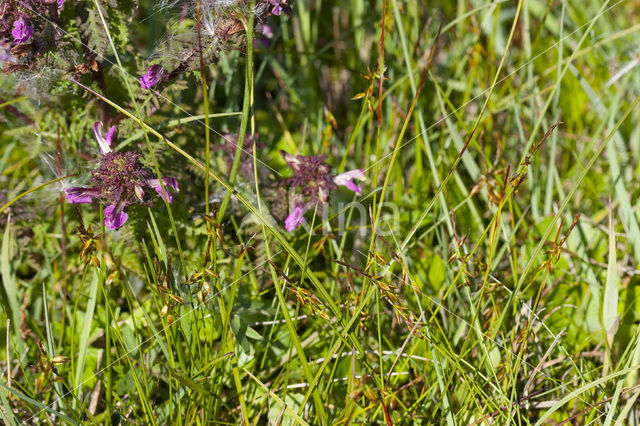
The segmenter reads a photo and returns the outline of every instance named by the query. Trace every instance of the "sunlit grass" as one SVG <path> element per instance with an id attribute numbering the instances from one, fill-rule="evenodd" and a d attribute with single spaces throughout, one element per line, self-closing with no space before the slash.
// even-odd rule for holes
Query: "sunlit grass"
<path id="1" fill-rule="evenodd" d="M 100 33 L 99 43 L 69 24 L 66 37 L 87 49 L 99 49 L 104 85 L 90 75 L 46 70 L 0 76 L 0 257 L 2 334 L 0 412 L 4 424 L 55 424 L 638 424 L 640 354 L 638 271 L 640 236 L 636 207 L 640 132 L 635 124 L 640 96 L 637 55 L 638 1 L 410 1 L 345 2 L 288 0 L 292 13 L 268 17 L 273 39 L 254 32 L 253 15 L 238 18 L 250 44 L 223 49 L 215 62 L 208 51 L 196 58 L 197 66 L 146 92 L 136 82 L 150 61 L 175 60 L 169 46 L 183 35 L 178 18 L 143 1 L 135 15 L 120 14 L 106 1 L 84 3 Z M 128 208 L 128 222 L 117 232 L 104 226 L 104 208 L 97 203 L 72 205 L 59 196 L 63 188 L 87 183 L 96 162 L 92 126 L 99 119 L 117 125 L 117 150 L 140 150 L 144 167 L 159 178 L 174 176 L 181 186 L 172 203 L 161 201 Z M 300 195 L 286 186 L 292 171 L 280 151 L 300 155 L 326 155 L 332 177 L 355 168 L 366 172 L 361 195 L 342 187 L 332 188 L 327 202 L 308 206 L 303 225 L 289 233 L 283 221 Z M 71 0 L 67 0 L 61 16 L 72 17 Z"/>

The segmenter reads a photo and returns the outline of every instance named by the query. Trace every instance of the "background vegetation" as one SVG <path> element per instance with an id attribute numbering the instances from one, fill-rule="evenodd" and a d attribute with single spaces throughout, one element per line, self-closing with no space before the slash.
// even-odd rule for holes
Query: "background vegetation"
<path id="1" fill-rule="evenodd" d="M 154 1 L 68 0 L 61 11 L 68 43 L 66 56 L 53 50 L 39 68 L 0 76 L 1 344 L 0 416 L 5 424 L 448 424 L 638 424 L 640 345 L 638 186 L 640 147 L 639 1 L 631 0 L 289 1 L 291 12 L 266 18 L 275 36 L 251 52 L 242 41 L 205 59 L 206 91 L 198 64 L 156 90 L 142 91 L 137 81 L 151 63 L 171 63 L 178 53 L 180 5 L 164 9 Z M 118 231 L 104 229 L 100 204 L 68 205 L 61 190 L 87 181 L 99 155 L 91 126 L 97 119 L 117 126 L 116 150 L 138 149 L 147 168 L 178 179 L 181 189 L 172 202 L 129 209 L 129 221 Z M 286 233 L 279 212 L 289 204 L 285 194 L 273 194 L 271 183 L 292 174 L 280 153 L 325 155 L 334 175 L 357 167 L 367 173 L 361 197 L 341 188 L 333 193 L 326 217 L 307 212 L 307 226 Z M 230 170 L 234 153 L 225 142 L 245 125 L 248 138 L 237 179 Z M 81 63 L 94 52 L 103 81 L 89 70 L 65 69 L 67 63 Z M 75 10 L 87 13 L 76 21 Z"/>

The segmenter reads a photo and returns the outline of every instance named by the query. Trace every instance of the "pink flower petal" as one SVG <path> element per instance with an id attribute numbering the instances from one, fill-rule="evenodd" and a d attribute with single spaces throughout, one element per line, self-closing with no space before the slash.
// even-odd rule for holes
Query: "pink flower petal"
<path id="1" fill-rule="evenodd" d="M 359 196 L 362 193 L 361 188 L 352 181 L 351 180 L 347 180 L 344 182 L 344 186 L 345 186 L 350 190 L 358 194 Z"/>
<path id="2" fill-rule="evenodd" d="M 107 133 L 105 139 L 108 145 L 111 146 L 115 132 L 116 128 L 115 126 L 112 126 Z"/>
<path id="3" fill-rule="evenodd" d="M 93 195 L 94 196 L 98 194 L 92 194 L 92 192 L 96 192 L 96 190 L 91 188 L 81 187 L 71 187 L 64 190 L 66 199 L 70 203 L 91 203 Z"/>
<path id="4" fill-rule="evenodd" d="M 169 77 L 169 73 L 163 66 L 155 64 L 151 66 L 146 73 L 140 79 L 141 88 L 145 90 L 150 89 L 157 84 L 165 80 Z"/>
<path id="5" fill-rule="evenodd" d="M 286 162 L 287 162 L 291 169 L 296 170 L 299 168 L 300 160 L 295 156 L 283 150 L 279 151 Z"/>
<path id="6" fill-rule="evenodd" d="M 362 180 L 365 179 L 365 174 L 363 170 L 359 169 L 354 169 L 335 176 L 333 180 L 336 185 L 345 186 L 352 191 L 358 193 L 356 194 L 361 195 L 361 188 L 352 181 L 356 179 Z"/>
<path id="7" fill-rule="evenodd" d="M 288 231 L 293 231 L 305 221 L 303 209 L 300 206 L 296 206 L 291 214 L 286 218 L 285 223 L 285 229 Z"/>
<path id="8" fill-rule="evenodd" d="M 15 43 L 24 43 L 32 37 L 34 33 L 34 28 L 27 23 L 22 17 L 13 23 L 13 29 L 11 33 L 14 39 Z"/>
<path id="9" fill-rule="evenodd" d="M 105 137 L 102 126 L 102 124 L 99 120 L 94 123 L 94 133 L 100 147 L 102 153 L 105 154 L 111 152 L 110 146 L 113 135 L 115 131 L 115 126 L 110 129 L 107 137 Z"/>
<path id="10" fill-rule="evenodd" d="M 166 177 L 162 179 L 165 189 L 165 194 L 162 193 L 162 188 L 160 184 L 158 179 L 150 179 L 145 182 L 150 186 L 164 199 L 171 204 L 172 200 L 172 197 L 168 190 L 169 187 L 175 189 L 173 190 L 179 191 L 179 187 L 178 182 L 175 178 L 170 177 Z"/>
<path id="11" fill-rule="evenodd" d="M 123 226 L 123 224 L 127 221 L 128 217 L 127 213 L 121 210 L 117 213 L 115 205 L 111 205 L 104 209 L 104 223 L 108 228 L 116 230 Z"/>
<path id="12" fill-rule="evenodd" d="M 172 203 L 173 198 L 166 188 L 166 185 L 165 188 L 165 192 L 163 195 L 162 189 L 159 185 L 158 187 L 154 187 L 154 188 L 158 194 L 162 197 L 162 199 L 168 202 L 168 203 Z"/>

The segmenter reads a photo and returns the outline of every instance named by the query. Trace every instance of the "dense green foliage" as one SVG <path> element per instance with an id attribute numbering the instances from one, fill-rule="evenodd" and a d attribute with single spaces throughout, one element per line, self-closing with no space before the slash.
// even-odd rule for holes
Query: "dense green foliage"
<path id="1" fill-rule="evenodd" d="M 52 26 L 37 19 L 56 20 L 56 35 L 45 50 L 10 50 L 21 62 L 0 75 L 0 417 L 5 424 L 492 424 L 638 424 L 640 345 L 640 231 L 638 211 L 640 66 L 638 43 L 640 1 L 634 0 L 350 0 L 290 0 L 280 16 L 266 0 L 227 1 L 229 8 L 205 7 L 197 0 L 158 3 L 150 0 L 67 0 L 60 10 L 31 17 L 39 41 Z M 180 187 L 169 204 L 145 186 L 146 196 L 126 202 L 127 222 L 117 231 L 105 226 L 106 203 L 68 204 L 64 189 L 89 185 L 102 155 L 92 130 L 96 120 L 117 128 L 111 150 L 140 152 L 141 177 L 175 177 Z M 292 232 L 284 229 L 285 218 L 317 181 L 295 182 L 295 166 L 282 150 L 295 155 L 326 155 L 326 192 L 305 205 L 305 222 Z M 340 173 L 362 169 L 361 194 L 332 183 Z M 143 91 L 138 80 L 155 63 L 168 70 L 156 87 Z"/>

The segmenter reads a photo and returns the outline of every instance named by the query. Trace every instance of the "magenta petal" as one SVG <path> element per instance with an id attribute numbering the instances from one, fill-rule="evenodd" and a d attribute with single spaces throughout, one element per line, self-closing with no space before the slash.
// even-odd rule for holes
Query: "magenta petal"
<path id="1" fill-rule="evenodd" d="M 57 0 L 58 7 L 61 8 L 63 5 L 65 1 L 66 0 Z"/>
<path id="2" fill-rule="evenodd" d="M 357 185 L 351 180 L 345 180 L 344 182 L 344 186 L 345 186 L 352 191 L 358 194 L 359 195 L 361 195 L 362 192 L 360 187 Z"/>
<path id="3" fill-rule="evenodd" d="M 105 137 L 105 139 L 108 145 L 111 146 L 115 132 L 116 128 L 115 126 L 112 126 L 107 133 Z"/>
<path id="4" fill-rule="evenodd" d="M 115 126 L 110 129 L 106 137 L 105 136 L 103 131 L 102 124 L 99 120 L 94 123 L 94 132 L 96 139 L 99 144 L 102 153 L 105 154 L 111 152 L 110 146 L 115 130 Z"/>
<path id="5" fill-rule="evenodd" d="M 151 88 L 162 81 L 166 80 L 169 76 L 168 72 L 163 66 L 155 64 L 151 66 L 146 73 L 140 79 L 141 89 L 147 90 Z"/>
<path id="6" fill-rule="evenodd" d="M 116 205 L 111 205 L 104 209 L 104 223 L 108 228 L 116 230 L 120 228 L 125 223 L 128 218 L 128 216 L 124 211 L 116 212 Z"/>
<path id="7" fill-rule="evenodd" d="M 162 179 L 164 184 L 176 190 L 177 191 L 179 191 L 179 187 L 178 182 L 175 178 L 170 177 L 166 177 Z"/>
<path id="8" fill-rule="evenodd" d="M 286 3 L 286 0 L 269 0 L 269 1 L 273 6 L 272 10 L 272 14 L 278 16 L 282 13 L 283 9 L 282 7 L 282 3 Z"/>
<path id="9" fill-rule="evenodd" d="M 166 195 L 166 199 L 162 192 L 162 188 L 158 179 L 151 179 L 146 181 L 148 185 L 152 187 L 158 194 L 162 196 L 163 199 L 170 203 L 172 202 L 172 197 L 167 188 L 170 187 L 179 192 L 179 188 L 178 181 L 174 178 L 170 177 L 166 177 L 162 179 L 165 189 Z"/>
<path id="10" fill-rule="evenodd" d="M 71 187 L 64 190 L 66 198 L 69 203 L 91 203 L 93 195 L 94 196 L 98 194 L 92 194 L 92 192 L 96 192 L 96 190 L 92 188 L 80 187 Z"/>
<path id="11" fill-rule="evenodd" d="M 27 23 L 22 17 L 13 23 L 12 35 L 16 43 L 24 43 L 32 37 L 34 33 L 34 28 Z"/>
<path id="12" fill-rule="evenodd" d="M 356 192 L 359 195 L 361 195 L 361 188 L 352 181 L 358 179 L 360 180 L 365 179 L 365 174 L 363 170 L 359 169 L 355 169 L 339 174 L 333 178 L 335 184 L 338 185 L 345 186 L 352 191 Z"/>
<path id="13" fill-rule="evenodd" d="M 285 223 L 285 229 L 288 231 L 293 231 L 305 221 L 304 215 L 303 217 L 304 212 L 302 208 L 298 206 L 296 206 L 291 214 L 286 218 Z"/>
<path id="14" fill-rule="evenodd" d="M 163 200 L 167 201 L 168 203 L 172 203 L 172 200 L 173 198 L 166 188 L 166 185 L 165 188 L 165 192 L 163 195 L 162 189 L 159 185 L 158 187 L 154 187 L 154 188 L 159 195 L 163 198 Z"/>
<path id="15" fill-rule="evenodd" d="M 262 35 L 267 38 L 269 39 L 273 38 L 274 34 L 273 30 L 271 26 L 265 24 L 262 28 Z"/>

